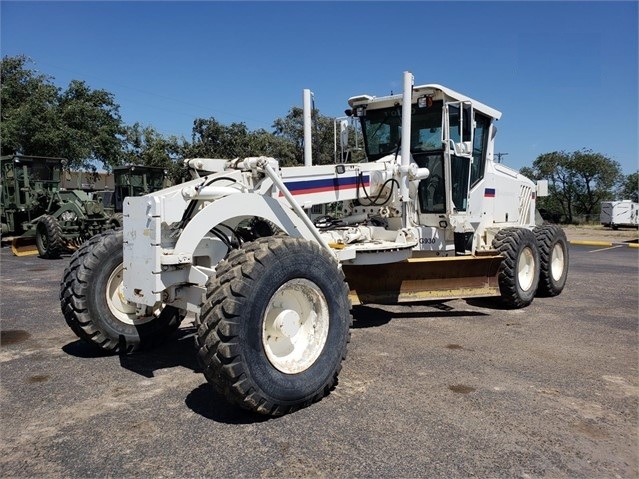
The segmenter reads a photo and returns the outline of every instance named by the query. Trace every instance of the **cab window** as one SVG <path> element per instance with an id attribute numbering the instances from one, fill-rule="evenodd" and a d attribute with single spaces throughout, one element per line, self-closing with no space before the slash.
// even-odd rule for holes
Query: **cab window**
<path id="1" fill-rule="evenodd" d="M 490 118 L 475 111 L 475 119 L 476 125 L 473 146 L 473 161 L 471 169 L 471 173 L 470 182 L 471 188 L 480 180 L 484 177 L 486 150 L 488 139 L 488 132 L 490 124 Z"/>

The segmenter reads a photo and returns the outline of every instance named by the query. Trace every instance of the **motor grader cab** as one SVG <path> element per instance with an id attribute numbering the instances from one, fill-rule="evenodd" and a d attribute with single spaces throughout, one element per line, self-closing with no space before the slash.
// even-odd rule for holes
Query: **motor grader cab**
<path id="1" fill-rule="evenodd" d="M 51 210 L 53 198 L 60 188 L 61 174 L 63 166 L 66 160 L 60 158 L 17 155 L 8 155 L 0 158 L 0 210 L 2 235 L 20 235 L 25 232 L 25 225 Z"/>
<path id="2" fill-rule="evenodd" d="M 410 155 L 410 164 L 429 173 L 409 185 L 412 215 L 409 219 L 411 225 L 419 229 L 420 237 L 417 256 L 431 255 L 442 256 L 474 254 L 477 250 L 490 250 L 495 233 L 504 226 L 534 226 L 534 200 L 538 192 L 546 195 L 543 183 L 540 189 L 527 178 L 508 168 L 493 161 L 496 129 L 495 123 L 501 116 L 500 112 L 448 88 L 435 84 L 412 87 L 411 128 L 406 155 Z M 402 154 L 402 95 L 379 97 L 361 95 L 349 99 L 350 109 L 346 112 L 360 123 L 366 154 L 369 161 L 383 161 Z"/>
<path id="3" fill-rule="evenodd" d="M 404 72 L 402 94 L 383 97 L 362 95 L 349 99 L 351 117 L 361 122 L 367 162 L 312 166 L 309 97 L 305 89 L 305 167 L 280 167 L 277 159 L 265 157 L 184 160 L 199 176 L 190 181 L 140 197 L 124 199 L 124 229 L 106 232 L 90 240 L 75 253 L 61 280 L 61 309 L 68 324 L 80 338 L 104 351 L 127 353 L 159 342 L 172 334 L 189 311 L 195 314 L 197 356 L 206 379 L 229 401 L 251 411 L 275 416 L 291 412 L 323 398 L 336 384 L 350 335 L 352 304 L 498 296 L 508 308 L 526 307 L 536 295 L 556 296 L 565 288 L 569 252 L 565 235 L 557 226 L 535 226 L 535 200 L 544 187 L 493 161 L 495 124 L 501 113 L 470 98 L 438 85 L 414 86 L 411 73 Z M 308 214 L 316 205 L 341 204 L 340 214 L 312 221 Z"/>
<path id="4" fill-rule="evenodd" d="M 166 169 L 162 167 L 145 166 L 137 165 L 128 165 L 113 168 L 114 184 L 114 189 L 99 192 L 95 197 L 111 215 L 111 224 L 116 228 L 122 226 L 122 219 L 123 203 L 125 198 L 131 196 L 142 196 L 162 189 L 171 185 L 171 180 Z"/>
<path id="5" fill-rule="evenodd" d="M 130 196 L 140 196 L 160 190 L 170 185 L 168 178 L 168 173 L 166 169 L 162 167 L 157 167 L 132 165 L 132 166 L 117 167 L 113 169 L 115 183 L 114 192 L 114 207 L 116 212 L 122 212 L 124 198 Z"/>

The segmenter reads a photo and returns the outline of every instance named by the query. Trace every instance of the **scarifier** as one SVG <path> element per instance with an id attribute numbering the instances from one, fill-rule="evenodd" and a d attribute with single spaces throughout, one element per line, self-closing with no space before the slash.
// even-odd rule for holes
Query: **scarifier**
<path id="1" fill-rule="evenodd" d="M 229 401 L 261 414 L 282 415 L 322 399 L 335 386 L 350 336 L 351 305 L 497 296 L 510 308 L 526 307 L 536 295 L 557 296 L 565 286 L 568 267 L 567 237 L 557 226 L 536 224 L 535 197 L 547 194 L 547 184 L 534 182 L 493 160 L 498 111 L 441 85 L 414 86 L 411 72 L 403 72 L 403 94 L 378 97 L 362 95 L 348 99 L 350 123 L 359 122 L 366 152 L 366 162 L 312 166 L 309 122 L 305 121 L 305 166 L 280 168 L 276 159 L 264 157 L 185 160 L 192 169 L 207 175 L 145 196 L 125 199 L 123 228 L 96 236 L 74 253 L 61 284 L 61 307 L 67 322 L 79 337 L 106 351 L 130 352 L 157 343 L 172 334 L 189 311 L 195 315 L 197 355 L 207 380 Z M 311 219 L 310 210 L 321 205 L 338 205 L 338 214 Z M 305 120 L 310 117 L 310 90 L 304 90 Z"/>

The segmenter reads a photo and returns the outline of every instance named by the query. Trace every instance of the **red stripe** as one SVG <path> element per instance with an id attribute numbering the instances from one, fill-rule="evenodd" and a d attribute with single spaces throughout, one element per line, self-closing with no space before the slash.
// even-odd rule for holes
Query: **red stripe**
<path id="1" fill-rule="evenodd" d="M 339 185 L 336 187 L 332 186 L 314 187 L 316 188 L 299 189 L 291 192 L 293 196 L 299 195 L 303 195 L 315 193 L 327 192 L 342 191 L 356 188 L 356 185 Z M 366 183 L 362 186 L 367 187 L 370 185 Z M 281 192 L 279 196 L 284 196 Z"/>

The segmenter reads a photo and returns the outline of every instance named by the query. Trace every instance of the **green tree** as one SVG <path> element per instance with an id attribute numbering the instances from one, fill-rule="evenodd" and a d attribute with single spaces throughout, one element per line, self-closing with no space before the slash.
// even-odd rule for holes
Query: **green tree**
<path id="1" fill-rule="evenodd" d="M 522 168 L 522 173 L 536 180 L 545 179 L 549 181 L 549 197 L 540 201 L 539 207 L 545 207 L 552 213 L 561 213 L 568 223 L 573 222 L 576 215 L 586 215 L 591 217 L 599 212 L 600 203 L 613 195 L 616 186 L 621 178 L 621 172 L 619 164 L 605 155 L 587 149 L 583 149 L 570 153 L 562 151 L 542 154 L 533 163 L 532 168 Z"/>
<path id="2" fill-rule="evenodd" d="M 67 90 L 62 93 L 58 100 L 58 121 L 61 131 L 58 137 L 54 137 L 63 156 L 69 159 L 71 165 L 87 167 L 93 165 L 97 162 L 102 164 L 107 170 L 121 163 L 122 143 L 122 137 L 124 129 L 119 112 L 119 106 L 115 102 L 112 94 L 103 90 L 92 90 L 82 81 L 72 80 Z"/>
<path id="3" fill-rule="evenodd" d="M 577 181 L 576 198 L 579 213 L 591 217 L 599 212 L 601 202 L 613 196 L 615 189 L 623 177 L 619 163 L 600 153 L 596 153 L 591 150 L 585 149 L 572 153 L 571 158 L 572 167 Z"/>
<path id="4" fill-rule="evenodd" d="M 107 170 L 121 162 L 121 137 L 123 130 L 119 109 L 112 94 L 103 90 L 92 90 L 83 81 L 72 80 L 65 92 L 52 84 L 52 77 L 38 73 L 26 65 L 32 61 L 25 56 L 3 57 L 0 67 L 1 73 L 1 97 L 2 109 L 0 126 L 2 138 L 2 154 L 14 154 L 65 157 L 69 162 L 69 167 L 94 169 L 101 164 Z"/>
<path id="5" fill-rule="evenodd" d="M 184 138 L 173 136 L 165 137 L 150 126 L 142 126 L 138 122 L 124 128 L 122 162 L 127 165 L 134 165 L 157 166 L 166 168 L 174 181 L 179 182 L 183 172 L 183 166 L 180 160 L 184 157 L 184 153 L 189 145 Z"/>
<path id="6" fill-rule="evenodd" d="M 298 164 L 296 160 L 297 150 L 292 142 L 287 138 L 278 136 L 261 129 L 251 132 L 244 123 L 234 123 L 229 126 L 223 125 L 213 118 L 207 119 L 195 119 L 192 133 L 192 143 L 183 149 L 184 157 L 196 157 L 225 158 L 229 159 L 256 156 L 268 156 L 278 159 L 283 167 Z"/>
<path id="7" fill-rule="evenodd" d="M 274 120 L 272 133 L 262 129 L 250 132 L 244 123 L 221 124 L 213 118 L 194 120 L 191 142 L 173 137 L 164 137 L 150 126 L 144 127 L 137 123 L 131 126 L 123 125 L 114 96 L 105 90 L 92 90 L 84 81 L 72 80 L 65 91 L 54 85 L 52 77 L 39 73 L 27 65 L 32 61 L 25 56 L 3 57 L 1 67 L 1 115 L 2 154 L 17 154 L 65 157 L 69 162 L 69 168 L 93 170 L 102 167 L 107 170 L 121 164 L 136 164 L 163 166 L 170 168 L 176 175 L 181 166 L 177 160 L 188 157 L 205 157 L 232 158 L 254 156 L 270 156 L 279 160 L 282 166 L 302 165 L 304 148 L 303 109 L 296 107 L 292 108 L 286 117 Z M 334 162 L 334 119 L 320 115 L 319 110 L 312 110 L 312 151 L 314 164 L 328 164 Z"/>
<path id="8" fill-rule="evenodd" d="M 556 188 L 549 181 L 549 195 L 544 197 L 537 197 L 536 202 L 536 207 L 540 212 L 544 219 L 551 221 L 553 223 L 557 223 L 561 222 L 562 218 L 566 218 L 566 210 L 561 201 L 562 196 L 557 194 L 556 193 Z M 542 179 L 548 179 L 543 177 L 531 167 L 524 167 L 520 169 L 520 173 L 534 181 Z"/>
<path id="9" fill-rule="evenodd" d="M 314 164 L 327 164 L 334 163 L 334 126 L 332 118 L 321 115 L 318 109 L 312 110 L 312 155 Z M 304 130 L 303 109 L 298 107 L 293 107 L 289 112 L 285 118 L 276 119 L 273 124 L 274 132 L 275 136 L 289 141 L 293 146 L 296 160 L 296 164 L 303 164 L 304 160 Z"/>
<path id="10" fill-rule="evenodd" d="M 259 129 L 251 133 L 249 147 L 249 156 L 266 156 L 278 159 L 281 166 L 292 166 L 298 164 L 296 156 L 297 151 L 292 143 L 286 139 L 277 136 L 263 129 Z"/>
<path id="11" fill-rule="evenodd" d="M 298 166 L 304 163 L 304 147 L 303 108 L 292 107 L 286 117 L 276 119 L 272 124 L 273 134 L 261 129 L 250 132 L 244 123 L 234 123 L 229 126 L 223 125 L 213 118 L 195 120 L 192 132 L 192 144 L 184 146 L 184 157 L 240 158 L 255 156 L 269 156 L 277 159 L 281 166 Z M 312 152 L 314 164 L 332 164 L 335 160 L 335 134 L 334 118 L 322 116 L 318 110 L 312 112 Z M 350 132 L 350 140 L 354 141 L 354 133 Z"/>
<path id="12" fill-rule="evenodd" d="M 634 202 L 639 202 L 639 171 L 638 171 L 626 176 L 622 183 L 620 190 L 618 195 L 619 199 L 629 199 Z"/>
<path id="13" fill-rule="evenodd" d="M 186 153 L 188 157 L 234 158 L 247 156 L 249 131 L 244 123 L 233 123 L 229 126 L 225 126 L 212 117 L 208 119 L 203 119 L 199 118 L 194 121 L 192 132 L 192 142 Z"/>
<path id="14" fill-rule="evenodd" d="M 576 190 L 575 179 L 572 173 L 568 154 L 564 152 L 553 152 L 540 155 L 533 163 L 533 167 L 523 174 L 535 180 L 544 179 L 548 180 L 549 188 L 549 197 L 545 198 L 538 206 L 540 208 L 544 206 L 547 207 L 548 211 L 554 214 L 560 213 L 568 222 L 572 222 L 573 218 Z"/>
<path id="15" fill-rule="evenodd" d="M 58 88 L 53 85 L 50 77 L 25 68 L 25 64 L 31 61 L 24 55 L 15 57 L 3 57 L 0 66 L 0 102 L 2 107 L 0 117 L 0 134 L 2 139 L 1 150 L 2 155 L 18 153 L 31 155 L 54 156 L 61 156 L 50 136 L 52 131 L 59 135 L 59 124 L 57 116 L 57 101 L 59 93 Z"/>

